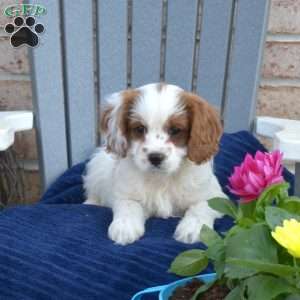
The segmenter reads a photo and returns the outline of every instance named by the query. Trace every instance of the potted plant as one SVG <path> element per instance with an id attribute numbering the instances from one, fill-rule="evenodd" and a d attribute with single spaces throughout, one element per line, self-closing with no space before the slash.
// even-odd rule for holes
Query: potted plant
<path id="1" fill-rule="evenodd" d="M 230 230 L 220 234 L 205 225 L 202 229 L 200 235 L 200 240 L 208 247 L 204 250 L 200 249 L 188 250 L 178 255 L 172 263 L 169 271 L 181 276 L 194 276 L 204 270 L 210 261 L 213 265 L 217 275 L 208 283 L 204 283 L 191 295 L 184 296 L 179 287 L 169 299 L 194 299 L 259 300 L 279 300 L 283 299 L 292 300 L 300 299 L 300 198 L 288 195 L 289 184 L 282 178 L 282 154 L 278 151 L 271 153 L 256 152 L 255 158 L 248 154 L 242 164 L 234 168 L 234 172 L 229 179 L 229 190 L 241 198 L 236 204 L 228 199 L 216 198 L 209 200 L 209 206 L 218 211 L 233 218 L 234 224 Z M 219 296 L 214 292 L 221 289 L 226 292 L 227 296 Z M 174 297 L 179 293 L 179 298 Z M 214 293 L 214 298 L 209 297 Z"/>

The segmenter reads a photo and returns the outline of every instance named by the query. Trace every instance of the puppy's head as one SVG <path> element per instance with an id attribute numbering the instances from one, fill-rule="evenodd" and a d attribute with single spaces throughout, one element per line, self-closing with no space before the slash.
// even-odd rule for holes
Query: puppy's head
<path id="1" fill-rule="evenodd" d="M 141 171 L 157 171 L 170 174 L 178 170 L 183 160 L 188 159 L 199 165 L 208 160 L 217 152 L 219 140 L 222 132 L 218 116 L 214 109 L 204 100 L 192 93 L 188 93 L 176 86 L 164 84 L 150 84 L 137 89 L 128 90 L 113 94 L 107 99 L 108 105 L 103 113 L 101 121 L 101 128 L 106 137 L 106 144 L 107 150 L 114 153 L 120 157 L 129 157 Z"/>

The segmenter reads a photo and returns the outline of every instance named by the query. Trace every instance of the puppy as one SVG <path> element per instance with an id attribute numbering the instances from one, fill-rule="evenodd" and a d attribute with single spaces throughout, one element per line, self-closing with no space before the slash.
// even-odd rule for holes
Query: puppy
<path id="1" fill-rule="evenodd" d="M 109 238 L 121 245 L 132 243 L 144 235 L 145 228 L 145 221 L 152 216 L 167 218 L 171 216 L 183 216 L 176 229 L 174 236 L 176 240 L 188 243 L 196 242 L 199 238 L 199 233 L 203 224 L 213 227 L 214 219 L 220 215 L 208 207 L 207 200 L 213 197 L 225 197 L 213 172 L 212 157 L 218 150 L 218 144 L 222 132 L 221 125 L 216 112 L 205 100 L 174 85 L 161 84 L 149 84 L 136 89 L 128 90 L 113 94 L 107 98 L 107 107 L 103 113 L 101 121 L 101 129 L 105 136 L 105 146 L 99 149 L 87 165 L 87 171 L 84 177 L 84 186 L 87 197 L 85 204 L 91 204 L 111 207 L 113 211 L 113 220 L 109 227 L 108 232 Z"/>

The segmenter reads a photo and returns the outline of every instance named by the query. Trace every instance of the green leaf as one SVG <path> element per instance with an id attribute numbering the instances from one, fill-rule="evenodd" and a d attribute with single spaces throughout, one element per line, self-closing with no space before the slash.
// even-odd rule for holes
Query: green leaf
<path id="1" fill-rule="evenodd" d="M 241 227 L 248 228 L 256 222 L 252 219 L 247 217 L 244 217 L 240 219 L 239 218 L 238 223 Z"/>
<path id="2" fill-rule="evenodd" d="M 239 211 L 240 209 L 239 215 L 245 218 L 253 218 L 253 213 L 255 209 L 256 205 L 256 201 L 254 201 L 247 203 L 243 203 L 241 202 L 239 206 Z"/>
<path id="3" fill-rule="evenodd" d="M 191 250 L 185 251 L 178 255 L 172 263 L 169 272 L 175 273 L 176 275 L 183 276 L 191 276 L 195 275 L 199 273 L 207 267 L 208 263 L 208 258 L 206 255 L 205 251 L 197 249 L 195 249 Z"/>
<path id="4" fill-rule="evenodd" d="M 214 243 L 221 240 L 222 242 L 222 239 L 217 232 L 206 225 L 203 225 L 200 232 L 200 241 L 202 242 L 208 247 L 212 246 Z"/>
<path id="5" fill-rule="evenodd" d="M 226 264 L 230 265 L 234 265 L 251 270 L 252 270 L 254 274 L 259 272 L 263 272 L 279 276 L 283 276 L 284 277 L 296 274 L 297 270 L 299 273 L 300 269 L 300 268 L 296 268 L 291 266 L 286 265 L 278 264 L 263 262 L 259 260 L 251 259 L 243 259 L 229 258 L 226 260 Z"/>
<path id="6" fill-rule="evenodd" d="M 240 300 L 241 298 L 241 297 L 243 290 L 241 286 L 236 286 L 235 288 L 231 290 L 229 294 L 226 296 L 224 300 Z"/>
<path id="7" fill-rule="evenodd" d="M 267 206 L 271 205 L 276 198 L 280 197 L 280 195 L 285 194 L 289 187 L 289 183 L 285 182 L 277 184 L 275 184 L 271 186 L 264 190 L 264 191 L 257 200 L 256 202 L 256 206 L 255 213 L 257 217 L 263 218 L 264 212 L 264 208 Z"/>
<path id="8" fill-rule="evenodd" d="M 224 238 L 226 244 L 226 240 L 231 237 L 231 236 L 236 234 L 240 232 L 242 232 L 246 229 L 244 227 L 237 225 L 235 225 L 231 227 L 226 234 L 226 236 Z"/>
<path id="9" fill-rule="evenodd" d="M 257 260 L 262 262 L 271 263 L 278 263 L 277 251 L 276 244 L 272 238 L 269 230 L 267 226 L 263 224 L 254 224 L 251 228 L 247 229 L 241 229 L 234 234 L 226 238 L 226 244 L 225 249 L 226 257 L 225 274 L 230 278 L 244 278 L 252 275 L 256 273 L 256 270 L 252 268 L 246 268 L 245 266 L 241 266 L 237 264 L 231 264 L 229 259 L 252 260 Z"/>
<path id="10" fill-rule="evenodd" d="M 284 193 L 289 189 L 289 183 L 285 182 L 281 182 L 283 183 L 275 184 L 270 186 L 266 189 L 263 192 L 257 200 L 257 205 L 271 204 L 271 203 L 267 201 L 274 200 L 274 199 L 276 195 Z"/>
<path id="11" fill-rule="evenodd" d="M 225 250 L 224 241 L 222 240 L 218 240 L 220 241 L 217 241 L 209 247 L 206 251 L 207 256 L 212 262 L 214 266 L 215 271 L 217 275 L 217 278 L 221 278 L 224 273 L 225 263 Z"/>
<path id="12" fill-rule="evenodd" d="M 286 265 L 293 265 L 294 261 L 293 263 L 293 258 L 284 247 L 278 247 L 278 261 L 279 259 L 278 263 Z"/>
<path id="13" fill-rule="evenodd" d="M 292 294 L 285 298 L 285 300 L 300 300 L 300 292 L 299 290 L 298 294 Z"/>
<path id="14" fill-rule="evenodd" d="M 191 299 L 192 300 L 197 300 L 199 295 L 202 293 L 206 292 L 208 290 L 214 285 L 216 281 L 212 281 L 212 282 L 207 283 L 198 288 L 197 290 Z"/>
<path id="15" fill-rule="evenodd" d="M 248 300 L 260 300 L 273 299 L 277 297 L 282 294 L 287 294 L 295 292 L 295 288 L 289 285 L 286 281 L 281 278 L 277 278 L 272 276 L 266 275 L 259 275 L 247 279 L 245 283 L 247 286 L 247 290 Z"/>
<path id="16" fill-rule="evenodd" d="M 231 218 L 237 219 L 238 217 L 238 210 L 236 205 L 230 200 L 226 198 L 225 198 L 216 197 L 209 200 L 208 201 L 208 205 L 213 209 L 221 213 L 233 217 Z"/>
<path id="17" fill-rule="evenodd" d="M 224 242 L 217 232 L 205 225 L 204 225 L 201 230 L 200 235 L 200 240 L 208 247 L 206 251 L 206 254 L 209 259 L 212 260 L 218 279 L 222 276 L 224 270 L 225 262 L 225 253 Z"/>
<path id="18" fill-rule="evenodd" d="M 296 214 L 291 213 L 281 208 L 270 206 L 271 207 L 267 207 L 265 211 L 265 215 L 266 221 L 268 225 L 272 230 L 277 226 L 283 225 L 282 224 L 284 220 L 288 220 L 293 218 L 299 221 L 300 221 L 300 216 Z"/>
<path id="19" fill-rule="evenodd" d="M 293 197 L 288 197 L 283 200 L 280 205 L 280 207 L 288 211 L 289 212 L 294 213 L 300 215 L 300 198 L 295 196 L 291 196 Z"/>

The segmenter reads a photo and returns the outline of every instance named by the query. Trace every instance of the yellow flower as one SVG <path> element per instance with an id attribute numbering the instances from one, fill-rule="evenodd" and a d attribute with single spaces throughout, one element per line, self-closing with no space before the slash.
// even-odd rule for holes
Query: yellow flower
<path id="1" fill-rule="evenodd" d="M 300 258 L 300 222 L 299 222 L 294 219 L 289 219 L 291 220 L 284 220 L 283 225 L 284 226 L 277 226 L 273 232 L 271 233 L 274 239 L 288 251 L 293 257 Z"/>

